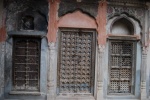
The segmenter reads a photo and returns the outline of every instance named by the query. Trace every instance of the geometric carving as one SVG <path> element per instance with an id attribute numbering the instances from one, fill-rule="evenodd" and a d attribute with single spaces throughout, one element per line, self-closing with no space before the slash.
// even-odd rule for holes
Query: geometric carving
<path id="1" fill-rule="evenodd" d="M 134 17 L 138 19 L 140 22 L 142 26 L 143 24 L 143 19 L 144 21 L 143 17 L 144 19 L 144 13 L 145 9 L 144 8 L 130 7 L 116 6 L 108 6 L 107 14 L 107 18 L 109 19 L 113 17 L 114 16 L 119 15 L 124 13 L 129 14 L 129 15 Z"/>
<path id="2" fill-rule="evenodd" d="M 58 77 L 59 83 L 58 82 L 59 89 L 59 93 L 91 93 L 92 91 L 94 79 L 94 50 L 93 50 L 95 47 L 94 36 L 93 32 L 84 32 L 76 30 L 75 31 L 71 30 L 73 31 L 62 31 L 61 34 L 60 44 L 59 69 L 58 73 L 59 79 Z"/>
<path id="3" fill-rule="evenodd" d="M 113 3 L 114 2 L 127 4 L 144 4 L 144 2 L 142 2 L 139 0 L 108 0 L 108 2 L 112 2 Z"/>
<path id="4" fill-rule="evenodd" d="M 18 37 L 20 38 L 14 38 L 13 56 L 13 84 L 14 90 L 29 91 L 38 91 L 39 89 L 40 70 L 40 39 L 32 38 L 24 38 Z"/>
<path id="5" fill-rule="evenodd" d="M 110 86 L 109 93 L 131 93 L 132 76 L 133 56 L 133 42 L 127 41 L 123 42 L 125 41 L 111 41 L 110 58 Z"/>

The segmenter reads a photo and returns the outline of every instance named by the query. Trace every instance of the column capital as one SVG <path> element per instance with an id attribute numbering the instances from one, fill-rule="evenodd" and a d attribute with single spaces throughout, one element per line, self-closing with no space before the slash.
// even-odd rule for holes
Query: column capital
<path id="1" fill-rule="evenodd" d="M 98 45 L 98 49 L 99 53 L 101 53 L 105 51 L 105 46 L 103 45 Z"/>
<path id="2" fill-rule="evenodd" d="M 142 47 L 142 53 L 143 55 L 147 55 L 148 51 L 148 47 L 147 46 L 143 46 L 145 47 Z"/>
<path id="3" fill-rule="evenodd" d="M 56 43 L 55 42 L 52 42 L 48 43 L 48 46 L 49 50 L 55 50 L 56 46 Z"/>

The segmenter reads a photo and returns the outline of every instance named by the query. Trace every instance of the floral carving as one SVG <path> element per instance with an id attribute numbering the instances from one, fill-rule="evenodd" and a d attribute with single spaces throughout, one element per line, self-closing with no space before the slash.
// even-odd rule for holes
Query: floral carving
<path id="1" fill-rule="evenodd" d="M 121 6 L 122 7 L 118 6 L 108 6 L 107 13 L 107 19 L 109 19 L 113 17 L 114 16 L 116 16 L 124 13 L 129 15 L 130 16 L 131 16 L 137 19 L 141 22 L 141 25 L 144 21 L 143 22 L 144 18 L 143 20 L 144 16 L 144 8 L 129 7 L 125 7 Z"/>

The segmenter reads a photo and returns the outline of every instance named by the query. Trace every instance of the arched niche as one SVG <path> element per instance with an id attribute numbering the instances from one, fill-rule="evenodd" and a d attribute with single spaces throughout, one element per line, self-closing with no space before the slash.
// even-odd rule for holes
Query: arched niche
<path id="1" fill-rule="evenodd" d="M 115 35 L 134 35 L 134 27 L 132 23 L 128 20 L 126 18 L 122 18 L 117 20 L 112 24 L 111 29 L 111 33 Z"/>
<path id="2" fill-rule="evenodd" d="M 17 21 L 18 19 L 17 27 L 19 31 L 24 30 L 31 30 L 38 31 L 42 31 L 46 32 L 47 30 L 47 22 L 46 15 L 42 14 L 38 11 L 33 11 L 32 9 L 28 9 L 22 12 L 18 13 L 18 17 Z"/>
<path id="3" fill-rule="evenodd" d="M 21 23 L 21 29 L 26 30 L 34 30 L 34 17 L 30 16 L 24 16 L 23 18 L 22 16 Z"/>
<path id="4" fill-rule="evenodd" d="M 139 37 L 140 39 L 141 37 L 142 29 L 140 23 L 136 20 L 138 19 L 134 19 L 134 18 L 129 16 L 125 14 L 120 14 L 122 15 L 115 16 L 109 19 L 108 19 L 106 28 L 107 30 L 107 34 L 116 35 L 118 35 L 118 34 L 115 34 L 115 29 L 120 27 L 121 30 L 122 28 L 125 32 L 123 34 L 123 32 L 119 34 L 119 35 L 129 35 L 129 34 L 126 34 L 130 32 L 130 34 L 131 35 L 134 35 Z M 118 25 L 120 25 L 121 23 L 121 26 L 118 27 Z"/>
<path id="5" fill-rule="evenodd" d="M 75 28 L 86 28 L 97 29 L 97 25 L 95 19 L 86 14 L 85 14 L 82 12 L 78 10 L 72 13 L 69 13 L 61 17 L 58 22 L 58 27 L 62 27 Z"/>

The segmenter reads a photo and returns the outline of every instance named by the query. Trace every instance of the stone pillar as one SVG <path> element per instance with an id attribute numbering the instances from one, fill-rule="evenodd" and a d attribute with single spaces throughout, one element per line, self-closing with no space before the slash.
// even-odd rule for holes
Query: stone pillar
<path id="1" fill-rule="evenodd" d="M 143 47 L 142 52 L 142 58 L 141 71 L 141 100 L 146 100 L 147 96 L 146 89 L 146 77 L 147 63 L 146 65 L 147 61 L 147 50 L 148 52 L 147 47 Z"/>
<path id="2" fill-rule="evenodd" d="M 48 57 L 49 59 L 48 64 L 49 62 L 48 67 L 49 65 L 47 75 L 48 75 L 47 84 L 47 90 L 48 88 L 47 92 L 48 90 L 47 96 L 47 100 L 55 100 L 56 93 L 55 88 L 56 88 L 55 79 L 55 72 L 54 74 L 55 69 L 54 66 L 55 68 L 55 63 L 56 51 L 56 47 L 55 43 L 49 43 L 49 53 Z"/>
<path id="3" fill-rule="evenodd" d="M 97 77 L 97 99 L 95 100 L 103 100 L 104 98 L 103 91 L 104 93 L 103 88 L 103 74 L 104 58 L 104 53 L 106 42 L 106 27 L 107 17 L 106 19 L 107 11 L 107 1 L 105 0 L 101 0 L 99 3 L 98 11 L 98 15 L 97 15 L 96 19 L 98 26 L 97 30 L 98 34 L 98 46 L 99 44 L 98 51 L 98 56 L 99 54 L 98 58 L 99 56 L 98 61 L 98 68 L 97 72 L 98 70 L 97 74 L 98 72 Z"/>
<path id="4" fill-rule="evenodd" d="M 49 44 L 49 56 L 48 54 L 49 60 L 48 58 L 49 62 L 48 60 L 49 64 L 47 65 L 49 65 L 47 75 L 48 75 L 47 84 L 48 91 L 47 96 L 47 100 L 55 100 L 56 94 L 56 79 L 57 79 L 55 74 L 57 73 L 56 68 L 57 70 L 56 66 L 57 62 L 56 61 L 57 54 L 56 51 L 57 53 L 56 48 L 56 41 L 57 25 L 57 13 L 59 2 L 59 0 L 48 0 L 49 2 L 49 17 L 48 28 L 48 32 L 47 36 Z"/>
<path id="5" fill-rule="evenodd" d="M 146 87 L 148 86 L 147 83 L 148 85 L 147 78 L 147 72 L 150 72 L 146 70 L 150 70 L 149 69 L 147 65 L 147 62 L 150 62 L 148 61 L 147 60 L 148 56 L 147 58 L 148 55 L 146 54 L 148 54 L 149 42 L 150 44 L 149 39 L 150 41 L 149 34 L 150 36 L 149 31 L 149 26 L 150 26 L 149 22 L 150 18 L 149 20 L 150 13 L 149 15 L 150 11 L 149 12 L 150 8 L 150 3 L 147 3 L 148 8 L 145 13 L 145 30 L 144 39 L 143 37 L 144 41 L 142 51 L 142 57 L 141 72 L 141 100 L 147 100 L 148 98 L 149 90 L 150 89 Z"/>
<path id="6" fill-rule="evenodd" d="M 98 70 L 97 74 L 98 72 L 97 77 L 97 100 L 103 100 L 104 99 L 103 94 L 103 64 L 104 60 L 103 62 L 104 54 L 105 46 L 103 45 L 99 45 L 98 50 L 98 58 L 99 56 L 98 61 L 98 68 L 97 72 Z"/>

